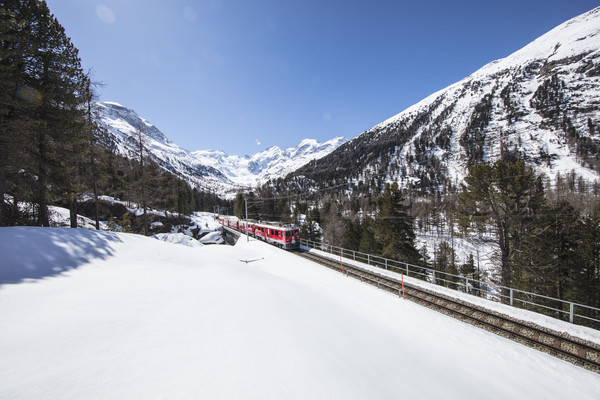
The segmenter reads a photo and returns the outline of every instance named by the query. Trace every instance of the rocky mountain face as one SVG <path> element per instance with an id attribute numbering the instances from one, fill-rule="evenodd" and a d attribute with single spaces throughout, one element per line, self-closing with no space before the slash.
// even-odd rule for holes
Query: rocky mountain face
<path id="1" fill-rule="evenodd" d="M 155 126 L 137 114 L 132 110 L 113 102 L 97 102 L 95 108 L 97 121 L 105 133 L 103 140 L 106 145 L 125 157 L 139 159 L 139 138 L 141 138 L 145 154 L 158 164 L 161 168 L 182 178 L 201 190 L 213 192 L 226 197 L 231 197 L 241 188 L 253 187 L 264 183 L 270 179 L 276 179 L 284 176 L 311 161 L 325 156 L 345 142 L 345 138 L 336 138 L 323 143 L 310 139 L 303 140 L 296 147 L 283 150 L 275 146 L 250 156 L 229 155 L 221 151 L 199 151 L 191 152 L 178 146 L 169 139 Z"/>
<path id="2" fill-rule="evenodd" d="M 571 174 L 590 182 L 598 180 L 600 168 L 598 154 L 600 140 L 600 7 L 562 24 L 508 57 L 490 63 L 466 78 L 436 93 L 349 141 L 327 156 L 306 165 L 287 178 L 301 183 L 303 187 L 330 187 L 342 184 L 343 189 L 367 193 L 381 190 L 385 182 L 397 181 L 404 187 L 429 193 L 447 190 L 460 184 L 472 165 L 501 158 L 508 160 L 521 159 L 552 180 L 557 174 Z"/>

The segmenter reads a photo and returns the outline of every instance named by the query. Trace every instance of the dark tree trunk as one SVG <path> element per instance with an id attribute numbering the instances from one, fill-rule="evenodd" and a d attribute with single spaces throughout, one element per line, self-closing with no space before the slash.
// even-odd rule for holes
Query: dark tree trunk
<path id="1" fill-rule="evenodd" d="M 70 202 L 70 227 L 72 228 L 76 228 L 78 227 L 77 220 L 78 215 L 77 212 L 77 199 L 74 197 Z"/>
<path id="2" fill-rule="evenodd" d="M 38 193 L 38 203 L 39 207 L 38 220 L 39 225 L 46 227 L 50 227 L 47 199 L 47 171 L 48 165 L 45 133 L 40 133 L 38 150 L 39 149 Z"/>

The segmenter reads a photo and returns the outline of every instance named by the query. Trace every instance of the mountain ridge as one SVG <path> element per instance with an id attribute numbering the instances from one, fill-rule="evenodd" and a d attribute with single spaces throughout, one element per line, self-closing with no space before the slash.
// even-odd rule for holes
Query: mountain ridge
<path id="1" fill-rule="evenodd" d="M 95 107 L 96 120 L 106 134 L 103 139 L 105 144 L 119 154 L 132 159 L 139 159 L 139 145 L 138 138 L 141 137 L 146 153 L 163 169 L 184 179 L 194 186 L 206 191 L 214 192 L 226 197 L 232 197 L 237 191 L 263 184 L 270 179 L 280 178 L 303 165 L 332 151 L 347 140 L 340 137 L 321 143 L 313 139 L 303 139 L 297 146 L 284 149 L 274 146 L 250 156 L 231 155 L 219 150 L 203 150 L 189 151 L 177 145 L 154 125 L 131 109 L 112 101 L 96 102 Z"/>
<path id="2" fill-rule="evenodd" d="M 597 158 L 600 140 L 600 15 L 599 7 L 561 24 L 510 55 L 491 62 L 461 80 L 438 91 L 362 133 L 322 159 L 301 168 L 286 179 L 304 179 L 306 184 L 320 187 L 333 186 L 348 181 L 347 188 L 367 192 L 380 191 L 385 182 L 397 181 L 404 187 L 429 192 L 443 192 L 460 184 L 472 165 L 501 158 L 512 160 L 521 158 L 551 179 L 560 174 L 574 173 L 587 180 L 598 181 L 600 165 Z"/>

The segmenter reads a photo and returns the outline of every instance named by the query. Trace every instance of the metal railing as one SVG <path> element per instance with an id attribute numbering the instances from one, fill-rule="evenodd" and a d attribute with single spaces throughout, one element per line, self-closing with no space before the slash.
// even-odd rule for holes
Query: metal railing
<path id="1" fill-rule="evenodd" d="M 532 311 L 575 324 L 587 326 L 600 330 L 600 309 L 593 307 L 508 287 L 501 286 L 491 282 L 486 282 L 472 278 L 449 273 L 369 254 L 304 239 L 301 239 L 301 245 L 306 247 L 323 251 L 338 256 L 390 271 L 402 274 L 454 290 L 490 300 L 507 304 L 511 306 Z"/>

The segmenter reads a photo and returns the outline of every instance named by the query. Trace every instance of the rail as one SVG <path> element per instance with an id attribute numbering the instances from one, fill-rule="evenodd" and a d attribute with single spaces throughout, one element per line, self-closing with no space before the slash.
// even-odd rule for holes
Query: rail
<path id="1" fill-rule="evenodd" d="M 454 290 L 490 300 L 504 303 L 514 307 L 532 311 L 562 320 L 567 320 L 571 323 L 600 329 L 600 309 L 577 303 L 554 298 L 513 288 L 506 287 L 492 283 L 449 273 L 369 254 L 312 241 L 305 239 L 301 239 L 302 246 L 323 251 L 338 256 L 390 271 L 399 273 Z"/>

